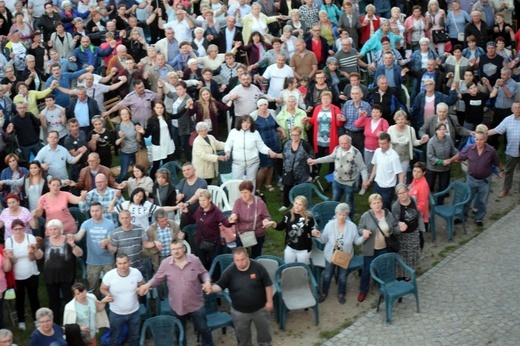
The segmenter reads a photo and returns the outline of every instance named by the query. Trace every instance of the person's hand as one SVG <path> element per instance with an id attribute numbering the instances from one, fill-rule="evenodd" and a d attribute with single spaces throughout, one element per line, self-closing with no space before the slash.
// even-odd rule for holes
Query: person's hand
<path id="1" fill-rule="evenodd" d="M 498 177 L 501 178 L 505 177 L 504 176 L 504 172 L 502 171 L 501 171 L 498 173 Z"/>
<path id="2" fill-rule="evenodd" d="M 446 166 L 450 165 L 451 164 L 451 160 L 449 159 L 447 159 L 443 161 L 443 165 Z"/>
<path id="3" fill-rule="evenodd" d="M 48 170 L 50 166 L 50 164 L 48 163 L 43 163 L 45 164 L 41 164 L 41 168 L 46 171 L 48 171 Z"/>
<path id="4" fill-rule="evenodd" d="M 263 229 L 264 228 L 274 227 L 276 226 L 276 222 L 275 221 L 271 221 L 267 219 L 264 219 L 262 222 Z"/>
<path id="5" fill-rule="evenodd" d="M 164 250 L 163 249 L 163 244 L 161 242 L 157 241 L 154 242 L 156 248 L 160 251 Z"/>
<path id="6" fill-rule="evenodd" d="M 191 109 L 193 108 L 194 103 L 193 99 L 190 99 L 186 101 L 186 108 Z"/>
<path id="7" fill-rule="evenodd" d="M 74 235 L 70 234 L 69 234 L 66 236 L 66 240 L 68 244 L 72 247 L 76 246 L 75 245 Z"/>
<path id="8" fill-rule="evenodd" d="M 502 87 L 504 85 L 504 81 L 501 79 L 497 79 L 496 84 L 497 87 Z"/>
<path id="9" fill-rule="evenodd" d="M 421 139 L 421 144 L 427 143 L 429 139 L 429 136 L 426 134 L 422 136 Z"/>
<path id="10" fill-rule="evenodd" d="M 76 58 L 74 56 L 70 56 L 72 57 L 69 57 L 69 61 L 74 62 L 76 62 Z"/>
<path id="11" fill-rule="evenodd" d="M 371 181 L 369 180 L 367 180 L 362 183 L 362 187 L 365 189 L 368 189 L 369 185 L 370 187 Z"/>
<path id="12" fill-rule="evenodd" d="M 407 230 L 408 226 L 405 222 L 400 221 L 398 224 L 399 226 L 400 231 L 403 232 Z"/>
<path id="13" fill-rule="evenodd" d="M 226 152 L 225 157 L 227 162 L 228 159 L 229 161 L 230 156 L 230 152 Z"/>
<path id="14" fill-rule="evenodd" d="M 123 131 L 119 131 L 118 133 L 118 137 L 123 139 L 125 136 L 125 132 Z"/>
<path id="15" fill-rule="evenodd" d="M 308 117 L 304 117 L 304 119 L 303 117 L 301 121 L 304 125 L 310 122 L 309 121 L 310 119 Z"/>
<path id="16" fill-rule="evenodd" d="M 90 328 L 87 326 L 80 326 L 80 330 L 83 332 L 89 333 L 90 332 Z"/>
<path id="17" fill-rule="evenodd" d="M 102 249 L 106 249 L 109 241 L 109 239 L 104 239 L 100 242 L 100 246 Z"/>
<path id="18" fill-rule="evenodd" d="M 113 296 L 110 294 L 106 295 L 101 301 L 101 302 L 106 303 L 113 302 L 114 300 Z"/>
<path id="19" fill-rule="evenodd" d="M 481 79 L 483 85 L 487 86 L 490 85 L 490 81 L 487 79 L 489 78 L 483 77 Z"/>
<path id="20" fill-rule="evenodd" d="M 446 74 L 446 78 L 449 78 L 447 79 L 454 77 L 454 73 L 452 72 L 450 72 Z"/>
<path id="21" fill-rule="evenodd" d="M 307 161 L 307 164 L 312 166 L 313 165 L 315 164 L 315 160 L 311 158 L 310 157 Z"/>
<path id="22" fill-rule="evenodd" d="M 459 87 L 459 83 L 458 81 L 454 81 L 452 84 L 452 88 L 450 89 L 454 90 L 457 90 Z"/>
<path id="23" fill-rule="evenodd" d="M 66 179 L 68 180 L 64 180 L 64 184 L 67 186 L 71 187 L 75 187 L 76 186 L 76 182 L 72 181 L 74 180 Z"/>
<path id="24" fill-rule="evenodd" d="M 121 196 L 121 190 L 117 189 L 114 191 L 114 195 L 116 198 L 120 198 Z"/>
<path id="25" fill-rule="evenodd" d="M 86 146 L 82 146 L 76 150 L 80 153 L 84 153 L 88 151 L 87 147 Z"/>
<path id="26" fill-rule="evenodd" d="M 212 283 L 208 281 L 202 284 L 202 290 L 208 295 L 212 293 L 211 284 Z"/>
<path id="27" fill-rule="evenodd" d="M 164 87 L 165 83 L 163 78 L 159 78 L 157 82 L 157 86 L 160 88 Z"/>
<path id="28" fill-rule="evenodd" d="M 228 222 L 233 223 L 235 223 L 236 222 L 238 218 L 236 214 L 234 212 L 233 215 L 232 213 L 228 219 Z"/>
<path id="29" fill-rule="evenodd" d="M 117 189 L 122 190 L 126 188 L 127 186 L 127 181 L 122 181 L 118 186 L 117 184 Z"/>
<path id="30" fill-rule="evenodd" d="M 272 311 L 273 309 L 273 302 L 268 300 L 266 303 L 265 308 L 266 311 Z"/>
<path id="31" fill-rule="evenodd" d="M 232 100 L 236 100 L 238 98 L 238 94 L 234 93 L 232 94 L 230 94 L 230 99 Z"/>
<path id="32" fill-rule="evenodd" d="M 9 249 L 5 249 L 4 252 L 5 257 L 11 261 L 12 262 L 15 260 L 13 250 Z M 28 246 L 28 251 L 30 247 L 32 249 L 31 245 L 35 245 L 36 244 L 31 244 L 29 245 Z"/>
<path id="33" fill-rule="evenodd" d="M 369 238 L 371 236 L 372 232 L 370 230 L 364 229 L 363 228 L 362 235 L 365 240 Z"/>
<path id="34" fill-rule="evenodd" d="M 311 232 L 311 234 L 313 237 L 320 238 L 321 236 L 321 234 L 319 230 L 315 229 L 314 228 Z"/>
<path id="35" fill-rule="evenodd" d="M 242 44 L 242 41 L 235 41 L 234 46 L 235 48 L 239 48 Z"/>
<path id="36" fill-rule="evenodd" d="M 495 27 L 494 30 L 495 33 L 498 33 L 499 31 L 498 27 Z"/>
<path id="37" fill-rule="evenodd" d="M 95 133 L 96 134 L 93 134 L 91 138 L 95 140 L 96 141 L 98 141 L 99 140 L 101 136 L 99 134 Z"/>
<path id="38" fill-rule="evenodd" d="M 136 124 L 135 129 L 136 131 L 142 134 L 146 133 L 145 132 L 145 130 L 141 127 L 143 126 L 137 125 Z"/>
<path id="39" fill-rule="evenodd" d="M 101 115 L 105 120 L 109 115 L 109 113 L 105 111 L 101 113 Z"/>
<path id="40" fill-rule="evenodd" d="M 149 286 L 147 285 L 142 285 L 138 287 L 137 290 L 138 295 L 143 296 L 144 296 L 148 293 L 149 289 Z"/>
<path id="41" fill-rule="evenodd" d="M 87 195 L 88 192 L 86 190 L 82 190 L 80 194 L 81 199 L 84 200 L 86 199 Z"/>
<path id="42" fill-rule="evenodd" d="M 120 75 L 122 76 L 118 76 L 120 77 L 118 78 L 120 82 L 125 83 L 129 80 L 128 79 L 125 75 Z"/>

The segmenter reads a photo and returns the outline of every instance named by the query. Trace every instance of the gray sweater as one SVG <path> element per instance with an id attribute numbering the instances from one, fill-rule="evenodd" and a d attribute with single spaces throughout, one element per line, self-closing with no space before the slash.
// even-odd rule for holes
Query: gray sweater
<path id="1" fill-rule="evenodd" d="M 361 175 L 363 181 L 368 180 L 368 172 L 362 156 L 358 149 L 352 146 L 347 155 L 343 155 L 342 148 L 338 145 L 331 154 L 327 156 L 315 159 L 315 163 L 324 163 L 335 162 L 334 180 L 340 184 L 352 186 L 359 180 L 359 176 Z"/>
<path id="2" fill-rule="evenodd" d="M 436 172 L 446 172 L 451 170 L 451 164 L 445 166 L 439 161 L 448 159 L 454 156 L 457 152 L 451 139 L 449 136 L 445 136 L 445 138 L 441 140 L 436 136 L 434 136 L 428 141 L 427 148 L 427 160 L 426 164 L 428 170 Z"/>
<path id="3" fill-rule="evenodd" d="M 364 229 L 370 230 L 371 234 L 368 239 L 365 240 L 363 244 L 362 251 L 363 256 L 373 256 L 376 236 L 380 232 L 376 222 L 376 218 L 371 210 L 369 210 L 362 215 L 359 222 L 358 227 L 358 231 L 361 236 Z M 400 232 L 398 224 L 398 220 L 394 217 L 392 213 L 385 209 L 386 221 L 391 229 L 392 234 L 398 235 Z"/>

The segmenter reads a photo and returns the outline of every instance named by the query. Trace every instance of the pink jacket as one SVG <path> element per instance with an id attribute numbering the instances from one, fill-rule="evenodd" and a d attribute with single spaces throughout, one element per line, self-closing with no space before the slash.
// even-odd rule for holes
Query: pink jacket
<path id="1" fill-rule="evenodd" d="M 408 31 L 406 30 L 413 29 L 414 20 L 412 15 L 408 16 L 410 17 L 407 17 L 404 23 L 405 30 L 406 34 L 406 42 L 411 45 L 412 31 Z M 429 28 L 426 20 L 422 15 L 421 17 L 422 22 L 423 20 L 424 26 L 425 34 L 429 39 L 430 34 L 430 30 L 426 30 Z"/>
<path id="2" fill-rule="evenodd" d="M 387 132 L 389 125 L 387 120 L 381 117 L 379 122 L 377 126 L 373 132 L 371 126 L 372 118 L 365 116 L 360 116 L 354 123 L 355 127 L 364 128 L 364 132 L 365 140 L 364 144 L 366 149 L 371 150 L 375 150 L 379 148 L 378 135 L 379 132 Z"/>

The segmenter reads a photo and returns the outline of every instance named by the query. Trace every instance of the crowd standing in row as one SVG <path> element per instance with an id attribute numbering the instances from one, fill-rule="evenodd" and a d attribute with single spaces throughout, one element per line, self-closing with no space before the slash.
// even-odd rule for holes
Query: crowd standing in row
<path id="1" fill-rule="evenodd" d="M 353 255 L 355 245 L 362 245 L 364 264 L 358 301 L 364 301 L 369 289 L 371 260 L 387 251 L 384 238 L 394 234 L 401 238 L 400 254 L 411 268 L 417 268 L 428 224 L 429 192 L 442 191 L 450 184 L 450 171 L 456 161 L 464 161 L 472 199 L 463 212 L 466 219 L 472 209 L 477 226 L 483 226 L 492 175 L 505 176 L 500 198 L 508 195 L 520 153 L 520 103 L 515 101 L 520 60 L 520 31 L 515 34 L 512 15 L 520 16 L 519 2 L 490 0 L 414 1 L 377 1 L 368 5 L 353 0 L 257 1 L 178 1 L 124 0 L 29 2 L 0 1 L 0 150 L 3 251 L 0 255 L 0 293 L 7 291 L 6 274 L 14 272 L 19 329 L 26 329 L 24 308 L 26 294 L 36 326 L 29 345 L 65 344 L 61 325 L 79 323 L 79 332 L 87 344 L 95 345 L 96 329 L 111 325 L 111 345 L 116 345 L 124 324 L 128 325 L 130 346 L 139 343 L 139 296 L 166 280 L 171 308 L 184 324 L 189 315 L 206 346 L 214 344 L 205 319 L 204 296 L 228 288 L 239 345 L 251 344 L 250 322 L 255 322 L 259 344 L 272 344 L 268 313 L 273 308 L 272 283 L 264 268 L 250 258 L 239 236 L 228 242 L 239 246 L 233 251 L 234 263 L 213 286 L 207 271 L 215 257 L 227 250 L 220 228 L 230 228 L 240 235 L 253 230 L 256 243 L 250 251 L 253 259 L 261 255 L 267 227 L 286 232 L 284 261 L 308 263 L 314 237 L 325 246 L 326 267 L 319 301 L 326 300 L 333 274 L 338 270 L 338 302 L 346 303 L 346 271 L 330 261 L 334 248 Z M 297 195 L 291 208 L 289 192 L 293 186 L 318 179 L 322 164 L 329 164 L 325 171 L 332 174 L 332 199 L 339 202 L 332 221 L 318 228 L 305 197 Z M 218 184 L 220 164 L 232 162 L 231 178 L 243 180 L 229 216 L 213 203 L 208 185 Z M 277 222 L 270 217 L 262 192 L 276 190 L 277 184 L 283 191 L 283 198 L 267 202 L 279 204 L 284 216 Z M 362 194 L 373 185 L 368 211 L 362 213 L 356 227 L 355 192 Z M 175 187 L 170 180 L 172 172 L 161 165 L 174 160 L 183 162 L 181 182 Z M 86 251 L 87 286 L 76 282 L 76 260 Z M 40 307 L 38 296 L 40 258 L 50 309 Z M 78 228 L 72 204 L 89 217 Z M 505 169 L 496 154 L 502 141 L 506 157 Z M 190 224 L 197 225 L 193 241 L 185 231 Z M 187 254 L 183 239 L 190 240 L 195 255 Z M 482 124 L 487 110 L 493 112 L 488 126 Z M 12 338 L 11 332 L 0 330 L 0 340 Z M 413 157 L 423 147 L 424 163 Z M 111 172 L 118 154 L 121 170 Z M 227 121 L 236 126 L 227 133 L 223 124 Z M 180 214 L 180 225 L 173 221 L 175 213 Z M 443 204 L 446 196 L 439 196 L 436 203 Z M 109 303 L 109 319 L 104 311 Z"/>

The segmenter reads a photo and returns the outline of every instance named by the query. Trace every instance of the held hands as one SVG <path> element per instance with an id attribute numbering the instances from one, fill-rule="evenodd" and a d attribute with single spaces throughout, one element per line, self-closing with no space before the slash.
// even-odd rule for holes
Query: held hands
<path id="1" fill-rule="evenodd" d="M 400 221 L 398 224 L 399 226 L 400 231 L 403 232 L 407 230 L 408 226 L 406 223 Z"/>
<path id="2" fill-rule="evenodd" d="M 156 247 L 159 251 L 162 251 L 163 249 L 163 244 L 161 242 L 157 241 L 154 242 L 154 243 Z"/>
<path id="3" fill-rule="evenodd" d="M 369 238 L 372 234 L 372 232 L 370 230 L 364 229 L 363 228 L 362 235 L 365 240 Z"/>
<path id="4" fill-rule="evenodd" d="M 312 166 L 313 165 L 315 164 L 315 160 L 310 158 L 307 160 L 307 164 Z"/>
<path id="5" fill-rule="evenodd" d="M 69 234 L 66 236 L 66 240 L 68 244 L 72 247 L 76 246 L 75 245 L 74 235 L 70 234 Z"/>
<path id="6" fill-rule="evenodd" d="M 202 285 L 202 290 L 208 295 L 212 293 L 211 284 L 212 283 L 208 281 L 203 284 Z"/>
<path id="7" fill-rule="evenodd" d="M 311 232 L 311 234 L 313 237 L 320 238 L 321 236 L 320 230 L 319 232 L 317 229 L 313 229 Z"/>
<path id="8" fill-rule="evenodd" d="M 232 213 L 228 219 L 228 222 L 233 223 L 235 223 L 237 221 L 238 217 L 237 215 L 233 213 L 233 215 Z"/>
<path id="9" fill-rule="evenodd" d="M 143 296 L 147 294 L 150 289 L 149 285 L 147 284 L 146 284 L 138 287 L 137 290 L 138 295 Z"/>
<path id="10" fill-rule="evenodd" d="M 102 249 L 106 249 L 109 241 L 109 239 L 105 239 L 100 242 L 100 246 Z"/>
<path id="11" fill-rule="evenodd" d="M 263 228 L 276 227 L 276 223 L 275 221 L 271 221 L 267 219 L 264 219 L 262 222 Z"/>

